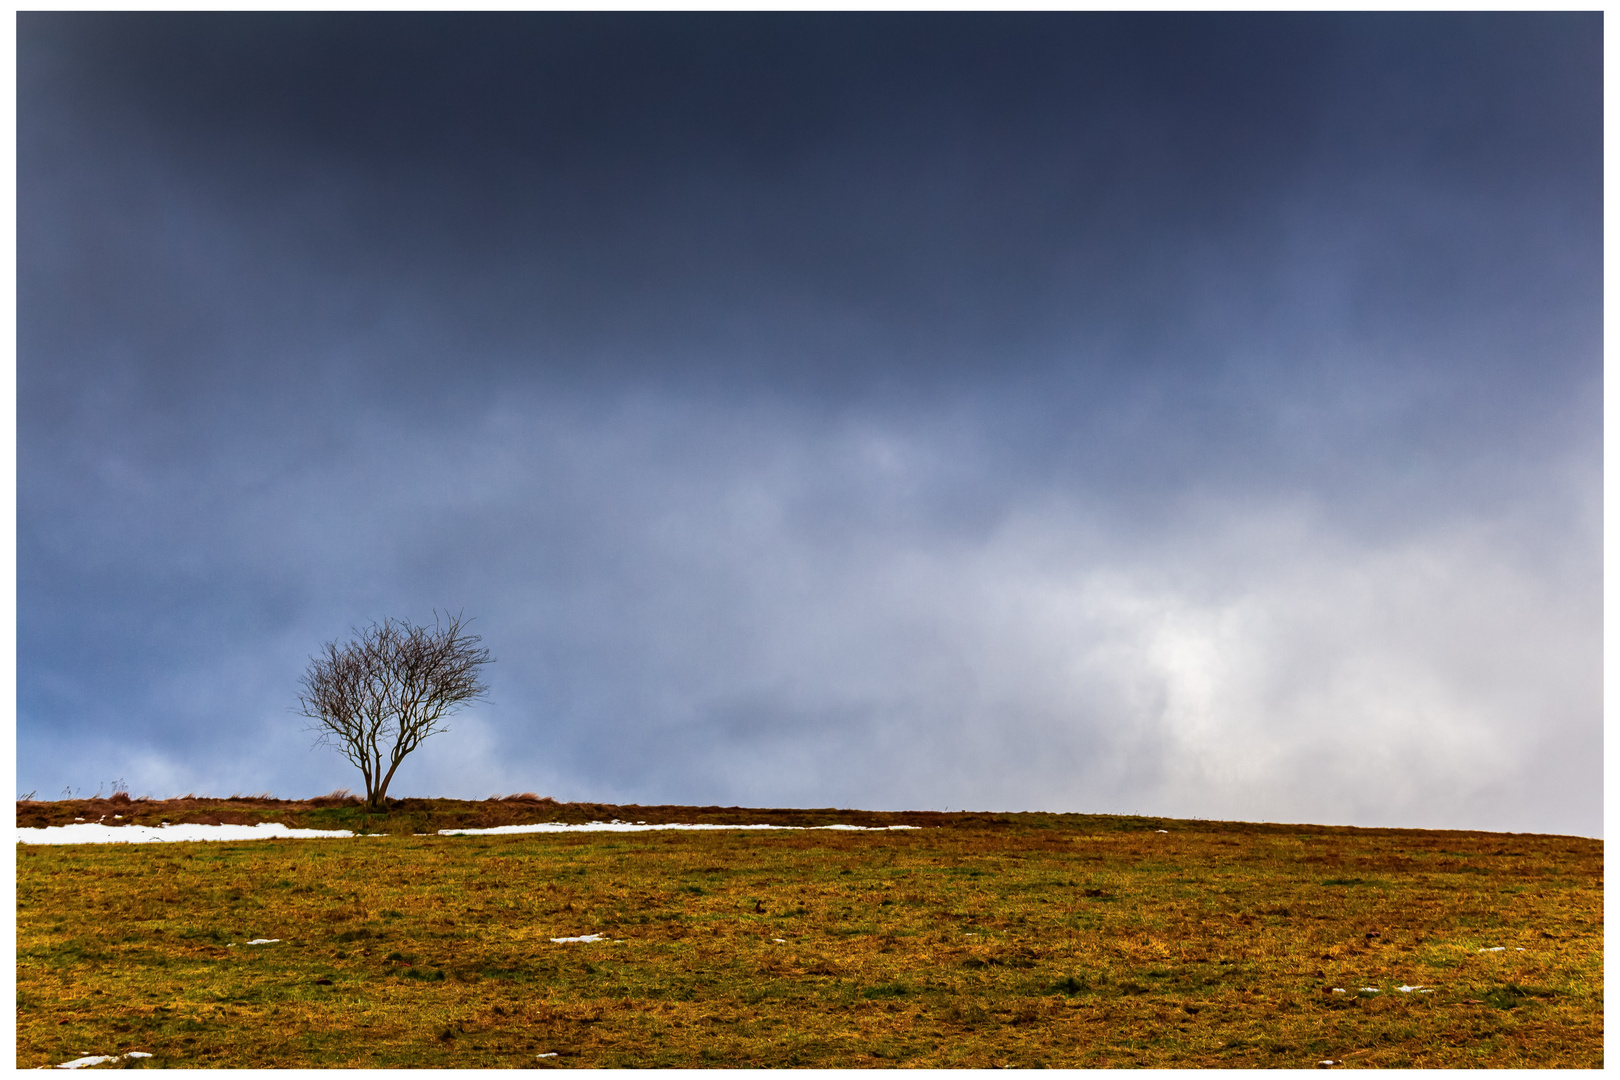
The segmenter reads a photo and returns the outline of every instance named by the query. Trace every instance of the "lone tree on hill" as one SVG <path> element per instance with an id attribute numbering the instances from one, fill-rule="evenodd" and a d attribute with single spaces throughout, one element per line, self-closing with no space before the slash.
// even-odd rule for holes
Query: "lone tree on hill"
<path id="1" fill-rule="evenodd" d="M 371 624 L 348 643 L 328 642 L 311 663 L 302 680 L 301 714 L 317 722 L 311 729 L 319 733 L 315 745 L 330 745 L 361 770 L 365 782 L 367 807 L 380 808 L 399 764 L 429 736 L 446 730 L 440 721 L 465 703 L 482 699 L 488 687 L 480 680 L 480 667 L 492 662 L 487 649 L 479 647 L 481 637 L 464 632 L 461 615 L 440 617 L 436 611 L 432 627 L 388 619 Z"/>

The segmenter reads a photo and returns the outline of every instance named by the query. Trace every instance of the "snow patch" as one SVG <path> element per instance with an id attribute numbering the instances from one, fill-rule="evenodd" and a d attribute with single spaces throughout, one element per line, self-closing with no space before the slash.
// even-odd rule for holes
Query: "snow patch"
<path id="1" fill-rule="evenodd" d="M 437 834 L 445 836 L 470 835 L 496 835 L 593 831 L 630 832 L 665 830 L 793 830 L 882 831 L 918 829 L 918 826 L 899 825 L 883 827 L 867 827 L 843 824 L 810 827 L 763 824 L 741 825 L 705 824 L 651 824 L 614 821 L 582 824 L 548 823 L 480 828 L 440 829 Z"/>
<path id="2" fill-rule="evenodd" d="M 346 830 L 294 829 L 280 823 L 261 823 L 254 825 L 213 825 L 191 824 L 152 826 L 133 825 L 113 826 L 78 819 L 71 825 L 15 829 L 18 843 L 46 845 L 113 843 L 181 842 L 321 838 L 353 838 L 356 834 Z M 917 829 L 921 827 L 905 825 L 870 827 L 843 824 L 809 827 L 772 825 L 653 824 L 612 821 L 574 825 L 561 823 L 439 830 L 437 835 L 449 836 L 592 831 L 630 832 L 660 830 L 791 830 L 881 831 Z M 365 834 L 380 837 L 385 834 Z"/>
<path id="3" fill-rule="evenodd" d="M 260 823 L 256 825 L 213 825 L 187 824 L 155 827 L 138 825 L 108 826 L 97 823 L 75 824 L 70 825 L 15 829 L 19 843 L 50 845 L 94 843 L 121 843 L 258 840 L 267 839 L 351 837 L 351 832 L 290 828 L 282 823 Z"/>
<path id="4" fill-rule="evenodd" d="M 254 939 L 246 942 L 247 945 L 261 945 L 275 943 L 279 943 L 280 939 L 264 939 Z"/>
<path id="5" fill-rule="evenodd" d="M 126 1058 L 152 1058 L 152 1053 L 137 1051 L 131 1051 L 123 1055 L 95 1055 L 82 1057 L 53 1066 L 43 1066 L 39 1068 L 70 1069 L 78 1069 L 116 1061 Z"/>
<path id="6" fill-rule="evenodd" d="M 1502 947 L 1481 948 L 1476 951 L 1480 952 L 1488 952 L 1505 951 L 1506 947 Z"/>
<path id="7" fill-rule="evenodd" d="M 549 939 L 554 943 L 593 942 L 604 940 L 604 935 L 600 933 L 592 934 L 574 937 L 562 937 Z"/>

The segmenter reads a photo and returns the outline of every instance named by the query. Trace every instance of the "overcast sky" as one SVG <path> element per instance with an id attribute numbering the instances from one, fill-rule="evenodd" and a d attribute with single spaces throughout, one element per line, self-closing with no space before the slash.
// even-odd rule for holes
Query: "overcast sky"
<path id="1" fill-rule="evenodd" d="M 18 786 L 48 798 L 122 778 L 136 794 L 319 794 L 360 780 L 295 714 L 299 676 L 319 646 L 373 620 L 465 611 L 495 657 L 489 695 L 405 764 L 390 794 L 474 797 L 517 791 L 608 802 L 1119 812 L 1188 817 L 1601 834 L 1601 14 L 1103 15 L 22 14 L 18 14 Z"/>

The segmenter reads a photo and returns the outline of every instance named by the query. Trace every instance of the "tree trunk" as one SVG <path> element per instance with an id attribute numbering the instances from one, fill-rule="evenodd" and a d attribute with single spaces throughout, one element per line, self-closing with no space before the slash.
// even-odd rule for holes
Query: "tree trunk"
<path id="1" fill-rule="evenodd" d="M 385 802 L 387 789 L 401 761 L 395 761 L 392 766 L 379 782 L 375 798 L 376 808 L 382 808 Z"/>

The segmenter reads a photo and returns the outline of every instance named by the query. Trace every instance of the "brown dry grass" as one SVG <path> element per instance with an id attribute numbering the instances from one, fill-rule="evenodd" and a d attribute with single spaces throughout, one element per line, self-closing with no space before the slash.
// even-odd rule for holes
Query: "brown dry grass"
<path id="1" fill-rule="evenodd" d="M 666 832 L 18 848 L 18 1065 L 136 1049 L 155 1053 L 150 1065 L 242 1067 L 333 1066 L 1288 1066 L 1600 1066 L 1602 1062 L 1602 843 L 1565 837 L 1275 826 L 1056 815 L 938 815 L 941 826 L 904 832 Z M 515 801 L 439 806 L 443 817 L 524 812 L 561 820 L 580 810 Z M 657 821 L 650 808 L 611 807 L 594 816 Z M 396 824 L 433 818 L 434 807 L 399 805 Z M 611 940 L 557 945 L 548 939 L 591 933 Z M 708 810 L 762 821 L 763 811 Z"/>

